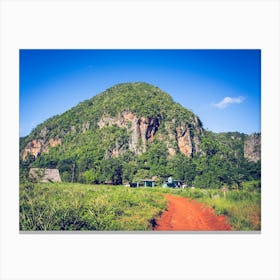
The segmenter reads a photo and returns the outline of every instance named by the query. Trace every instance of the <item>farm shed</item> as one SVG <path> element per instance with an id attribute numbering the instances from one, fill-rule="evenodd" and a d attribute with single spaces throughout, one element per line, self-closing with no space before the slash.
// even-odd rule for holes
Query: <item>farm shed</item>
<path id="1" fill-rule="evenodd" d="M 177 187 L 179 188 L 183 186 L 183 182 L 180 180 L 175 180 L 171 177 L 169 177 L 167 181 L 166 181 L 161 185 L 164 187 L 170 187 L 177 188 Z"/>
<path id="2" fill-rule="evenodd" d="M 38 168 L 31 168 L 29 172 L 29 178 L 35 181 L 40 182 L 61 182 L 61 178 L 58 169 L 54 169 Z"/>
<path id="3" fill-rule="evenodd" d="M 141 184 L 142 184 L 146 187 L 154 187 L 155 185 L 155 181 L 153 180 L 147 179 L 143 179 L 145 180 L 141 180 L 136 183 Z"/>
<path id="4" fill-rule="evenodd" d="M 142 186 L 147 187 L 154 187 L 155 185 L 155 180 L 149 179 L 144 179 L 142 180 L 138 180 L 137 182 L 133 182 L 129 183 L 130 187 L 138 187 Z"/>

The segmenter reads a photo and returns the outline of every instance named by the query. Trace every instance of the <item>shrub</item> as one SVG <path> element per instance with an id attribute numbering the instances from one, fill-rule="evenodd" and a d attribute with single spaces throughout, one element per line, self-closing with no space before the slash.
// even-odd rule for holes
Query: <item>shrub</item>
<path id="1" fill-rule="evenodd" d="M 241 185 L 243 189 L 243 190 L 251 192 L 254 191 L 260 191 L 261 189 L 261 181 L 259 180 L 252 180 L 254 181 L 250 181 L 242 182 Z"/>

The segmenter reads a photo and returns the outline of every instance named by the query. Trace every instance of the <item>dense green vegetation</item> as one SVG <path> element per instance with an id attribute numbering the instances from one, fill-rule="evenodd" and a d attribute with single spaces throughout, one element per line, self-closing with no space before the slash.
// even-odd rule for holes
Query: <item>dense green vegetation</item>
<path id="1" fill-rule="evenodd" d="M 84 124 L 90 121 L 90 131 L 95 131 L 97 127 L 97 124 L 101 117 L 105 115 L 114 116 L 123 111 L 129 111 L 136 114 L 139 117 L 156 117 L 161 120 L 170 121 L 176 118 L 176 122 L 192 120 L 194 114 L 179 104 L 173 101 L 172 97 L 158 88 L 146 83 L 124 83 L 112 87 L 88 100 L 80 103 L 71 109 L 60 115 L 52 117 L 36 127 L 29 136 L 24 139 L 25 144 L 31 139 L 36 139 L 41 137 L 40 133 L 42 129 L 46 128 L 49 132 L 46 136 L 47 141 L 49 138 L 64 137 L 75 125 L 75 131 L 74 129 L 71 134 L 73 138 L 75 133 L 82 132 Z"/>
<path id="2" fill-rule="evenodd" d="M 226 214 L 234 230 L 259 230 L 260 224 L 261 163 L 247 160 L 244 156 L 244 144 L 249 136 L 240 132 L 214 133 L 203 129 L 201 121 L 193 113 L 172 100 L 171 96 L 154 86 L 144 83 L 128 83 L 115 86 L 81 103 L 61 115 L 52 117 L 36 127 L 30 135 L 20 139 L 20 229 L 28 230 L 151 230 L 154 219 L 166 208 L 166 202 L 160 194 L 168 192 L 183 196 L 198 199 L 214 208 L 217 214 Z M 147 135 L 138 135 L 137 141 L 132 145 L 132 122 L 122 126 L 115 123 L 98 125 L 103 118 L 120 120 L 122 112 L 129 112 L 138 118 L 155 121 L 158 125 L 150 128 L 155 130 L 151 140 Z M 149 189 L 133 189 L 117 186 L 142 179 L 154 177 L 159 187 L 169 176 L 184 181 L 189 188 L 181 190 L 157 188 Z M 28 177 L 30 167 L 58 168 L 63 184 L 39 184 Z M 40 140 L 41 145 L 46 145 L 47 149 L 36 156 L 29 154 L 23 159 L 22 152 L 34 140 Z M 189 136 L 186 140 L 194 151 L 189 157 L 180 150 L 178 139 L 188 130 Z M 58 140 L 63 144 L 51 147 L 50 141 Z M 141 145 L 146 140 L 144 149 L 140 149 Z M 151 123 L 143 123 L 148 128 Z M 173 155 L 169 154 L 169 149 L 173 150 Z M 136 148 L 130 147 L 137 144 Z M 255 147 L 260 150 L 260 146 Z"/>
<path id="3" fill-rule="evenodd" d="M 46 143 L 51 139 L 62 139 L 62 145 L 54 147 L 49 147 L 48 153 L 40 153 L 37 158 L 29 154 L 24 160 L 20 157 L 20 178 L 22 183 L 28 181 L 28 172 L 31 167 L 59 168 L 63 182 L 73 182 L 97 184 L 103 184 L 109 182 L 116 185 L 141 179 L 156 176 L 159 184 L 170 176 L 186 182 L 188 186 L 193 186 L 201 188 L 220 188 L 227 184 L 230 188 L 241 190 L 243 181 L 260 180 L 260 162 L 248 162 L 244 157 L 243 152 L 246 135 L 238 132 L 230 133 L 214 133 L 203 129 L 200 121 L 193 113 L 172 100 L 171 96 L 154 86 L 144 83 L 128 83 L 117 85 L 79 104 L 75 107 L 61 115 L 52 117 L 35 128 L 29 136 L 20 139 L 20 152 L 22 152 L 27 143 L 35 139 L 41 139 Z M 124 111 L 128 111 L 140 117 L 156 118 L 160 124 L 152 142 L 148 142 L 145 153 L 136 153 L 128 148 L 131 135 L 129 129 L 115 125 L 105 126 L 99 129 L 98 122 L 104 116 L 113 117 Z M 169 138 L 163 138 L 170 133 L 175 132 L 177 124 L 184 124 L 191 132 L 191 137 L 196 136 L 201 148 L 189 158 L 180 152 L 177 144 Z M 173 147 L 176 152 L 176 157 L 169 157 L 167 146 Z M 113 150 L 117 148 L 120 152 L 117 157 L 112 156 Z M 203 130 L 203 136 L 196 133 L 197 128 Z"/>
<path id="4" fill-rule="evenodd" d="M 102 116 L 107 115 L 114 117 L 119 113 L 127 110 L 139 117 L 153 117 L 163 122 L 174 120 L 177 122 L 183 121 L 189 121 L 193 118 L 194 114 L 173 101 L 169 95 L 163 92 L 158 88 L 145 83 L 129 83 L 115 86 L 92 98 L 79 104 L 75 107 L 61 115 L 52 117 L 35 128 L 31 134 L 24 138 L 20 138 L 20 152 L 22 152 L 27 143 L 31 140 L 36 139 L 42 139 L 46 142 L 52 139 L 63 139 L 63 145 L 49 149 L 49 153 L 43 153 L 36 159 L 31 156 L 20 162 L 22 182 L 26 177 L 27 172 L 30 167 L 38 167 L 59 168 L 63 181 L 68 182 L 95 183 L 103 183 L 107 181 L 111 181 L 115 184 L 133 180 L 136 175 L 136 171 L 140 169 L 144 169 L 146 173 L 155 175 L 155 168 L 162 164 L 166 165 L 167 161 L 166 148 L 159 143 L 151 146 L 146 158 L 138 157 L 127 149 L 129 138 L 128 131 L 115 125 L 98 128 L 98 122 Z M 112 151 L 116 146 L 122 148 L 122 155 L 117 159 L 111 157 Z M 151 153 L 157 153 L 154 157 L 160 156 L 159 161 L 151 166 Z M 165 170 L 164 166 L 160 173 L 164 174 Z M 162 124 L 159 130 L 165 130 Z"/>
<path id="5" fill-rule="evenodd" d="M 224 192 L 218 189 L 187 189 L 153 188 L 131 188 L 120 186 L 107 186 L 63 183 L 25 184 L 20 186 L 20 230 L 27 230 L 135 230 L 152 230 L 155 220 L 167 207 L 166 201 L 161 194 L 165 193 L 169 193 L 200 200 L 205 203 L 214 208 L 217 214 L 223 214 L 228 217 L 233 230 L 260 230 L 260 192 L 257 187 L 251 188 L 258 182 L 250 182 L 249 186 L 244 186 L 244 191 L 227 191 L 225 196 Z"/>
<path id="6" fill-rule="evenodd" d="M 202 146 L 205 151 L 205 155 L 194 158 L 193 162 L 195 163 L 195 172 L 196 174 L 193 183 L 194 187 L 207 188 L 220 188 L 226 185 L 233 189 L 242 189 L 242 182 L 261 179 L 261 165 L 260 161 L 256 162 L 250 162 L 244 158 L 243 151 L 244 141 L 245 135 L 240 133 L 223 133 L 219 134 L 210 132 L 205 132 L 205 136 L 202 140 Z"/>
<path id="7" fill-rule="evenodd" d="M 242 189 L 242 182 L 254 180 L 260 180 L 261 174 L 261 166 L 260 162 L 249 162 L 242 156 L 236 156 L 236 153 L 242 153 L 241 148 L 233 150 L 211 139 L 211 137 L 205 137 L 202 142 L 202 145 L 207 146 L 207 155 L 199 155 L 189 158 L 182 154 L 172 158 L 168 157 L 166 149 L 162 143 L 156 142 L 148 148 L 146 152 L 141 155 L 135 155 L 129 151 L 117 158 L 104 158 L 104 151 L 101 147 L 94 149 L 98 144 L 92 146 L 93 151 L 89 151 L 91 146 L 86 149 L 85 143 L 85 150 L 81 147 L 80 155 L 75 156 L 66 152 L 64 153 L 57 148 L 52 148 L 49 153 L 43 154 L 35 160 L 34 156 L 29 156 L 24 160 L 20 160 L 20 173 L 22 182 L 27 180 L 29 167 L 33 167 L 59 168 L 62 180 L 66 182 L 75 182 L 101 184 L 107 182 L 114 184 L 120 184 L 154 176 L 158 176 L 158 184 L 161 184 L 167 177 L 172 176 L 177 179 L 185 181 L 187 185 L 202 188 L 221 188 L 226 185 L 233 189 Z"/>

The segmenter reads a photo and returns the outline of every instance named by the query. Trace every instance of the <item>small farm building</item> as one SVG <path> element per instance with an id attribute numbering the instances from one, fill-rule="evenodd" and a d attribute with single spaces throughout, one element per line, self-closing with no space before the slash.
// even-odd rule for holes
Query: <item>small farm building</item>
<path id="1" fill-rule="evenodd" d="M 155 185 L 155 180 L 149 179 L 144 179 L 142 180 L 138 180 L 138 181 L 134 183 L 130 183 L 130 186 L 133 187 L 138 187 L 142 186 L 147 187 L 154 187 Z"/>
<path id="2" fill-rule="evenodd" d="M 54 169 L 38 168 L 31 168 L 29 172 L 29 178 L 35 181 L 40 182 L 61 182 L 61 178 L 58 169 Z"/>
<path id="3" fill-rule="evenodd" d="M 175 180 L 171 177 L 169 177 L 168 180 L 163 183 L 162 186 L 165 187 L 179 188 L 183 186 L 183 182 L 180 180 Z"/>
<path id="4" fill-rule="evenodd" d="M 145 187 L 154 187 L 155 185 L 155 181 L 154 180 L 146 179 L 145 180 L 141 180 L 137 183 L 140 184 L 142 184 L 140 183 L 144 184 Z"/>

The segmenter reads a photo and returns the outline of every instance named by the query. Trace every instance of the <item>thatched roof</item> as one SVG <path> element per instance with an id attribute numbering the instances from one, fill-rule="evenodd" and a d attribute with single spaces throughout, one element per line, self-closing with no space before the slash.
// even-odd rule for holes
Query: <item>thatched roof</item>
<path id="1" fill-rule="evenodd" d="M 54 169 L 36 168 L 31 168 L 29 172 L 29 175 L 30 179 L 41 182 L 61 182 L 60 174 L 58 169 Z"/>

